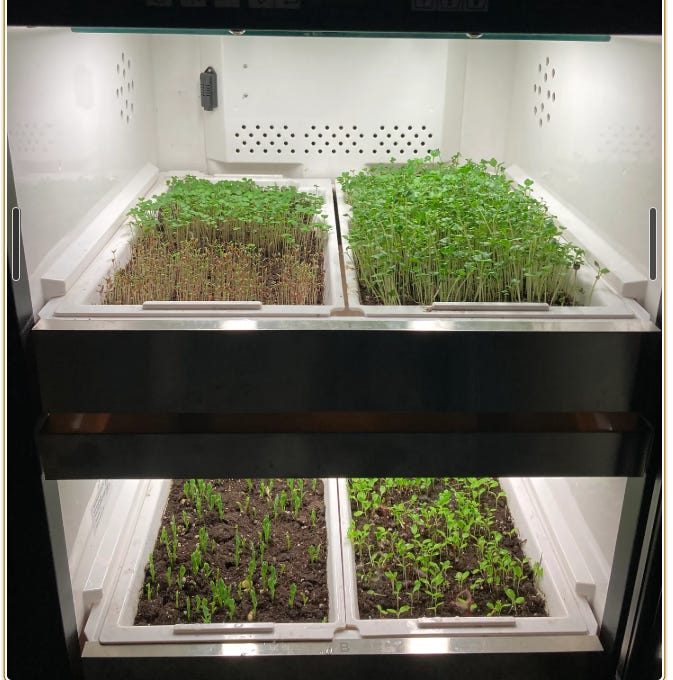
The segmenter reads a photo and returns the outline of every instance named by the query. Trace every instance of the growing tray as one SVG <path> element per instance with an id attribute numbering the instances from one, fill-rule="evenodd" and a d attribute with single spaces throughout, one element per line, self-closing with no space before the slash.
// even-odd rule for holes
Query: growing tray
<path id="1" fill-rule="evenodd" d="M 96 640 L 103 644 L 121 644 L 203 642 L 280 641 L 303 640 L 332 640 L 337 631 L 344 628 L 345 624 L 337 494 L 337 479 L 323 479 L 327 540 L 326 566 L 329 597 L 327 623 L 277 623 L 270 621 L 256 621 L 249 623 L 194 623 L 170 625 L 133 625 L 149 556 L 154 548 L 170 488 L 170 480 L 153 480 L 138 517 L 120 573 L 104 614 L 91 620 L 102 620 L 99 629 L 88 625 L 84 632 L 88 640 Z"/>
<path id="2" fill-rule="evenodd" d="M 213 181 L 244 178 L 237 175 L 206 175 L 196 172 L 171 172 L 153 173 L 148 169 L 140 173 L 110 206 L 85 231 L 84 237 L 73 244 L 42 278 L 43 288 L 48 297 L 59 296 L 43 309 L 41 317 L 91 318 L 240 317 L 325 317 L 344 306 L 340 269 L 335 216 L 331 181 L 323 179 L 286 179 L 279 176 L 245 176 L 260 186 L 295 186 L 299 191 L 316 192 L 323 198 L 322 212 L 328 217 L 323 221 L 330 227 L 325 239 L 324 254 L 324 282 L 323 305 L 267 305 L 255 300 L 182 302 L 150 300 L 141 305 L 107 305 L 101 303 L 100 286 L 107 276 L 124 266 L 129 261 L 132 230 L 126 212 L 133 203 L 126 194 L 132 193 L 134 185 L 142 188 L 133 196 L 151 196 L 168 191 L 167 181 L 172 177 L 195 176 Z M 146 179 L 149 173 L 149 188 Z"/>
<path id="3" fill-rule="evenodd" d="M 557 554 L 557 550 L 537 512 L 523 494 L 516 493 L 516 488 L 505 483 L 501 486 L 508 492 L 508 505 L 527 557 L 535 561 L 542 559 L 544 573 L 537 586 L 545 597 L 548 617 L 483 616 L 443 617 L 425 617 L 406 619 L 364 619 L 360 617 L 358 601 L 355 556 L 348 532 L 351 520 L 351 506 L 345 479 L 338 479 L 346 618 L 348 627 L 357 630 L 362 638 L 388 637 L 468 636 L 583 634 L 596 634 L 597 624 L 587 600 L 577 595 L 565 573 Z"/>
<path id="4" fill-rule="evenodd" d="M 386 305 L 364 304 L 361 299 L 356 267 L 348 243 L 348 237 L 351 220 L 351 207 L 346 201 L 342 188 L 337 181 L 335 188 L 338 220 L 344 249 L 345 272 L 348 306 L 354 312 L 368 317 L 389 318 L 495 318 L 581 319 L 600 318 L 613 319 L 648 318 L 646 314 L 634 300 L 618 295 L 603 278 L 598 282 L 592 295 L 590 305 L 564 306 L 551 306 L 545 303 L 522 302 L 437 302 L 429 306 L 417 305 Z M 590 290 L 594 282 L 595 271 L 589 265 L 583 265 L 578 274 L 578 281 L 583 290 Z"/>

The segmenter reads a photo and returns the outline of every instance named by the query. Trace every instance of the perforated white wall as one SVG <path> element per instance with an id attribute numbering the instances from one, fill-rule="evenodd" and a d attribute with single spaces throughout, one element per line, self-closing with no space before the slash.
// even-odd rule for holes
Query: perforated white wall
<path id="1" fill-rule="evenodd" d="M 156 158 L 156 140 L 154 132 L 153 89 L 148 38 L 144 36 L 75 34 L 66 29 L 10 29 L 7 42 L 8 62 L 7 98 L 8 138 L 18 198 L 22 213 L 22 230 L 34 308 L 40 309 L 44 301 L 38 278 L 57 255 L 61 244 L 72 241 L 90 220 L 143 164 Z"/>
<path id="2" fill-rule="evenodd" d="M 661 220 L 662 143 L 661 44 L 660 39 L 614 38 L 609 43 L 523 42 L 517 44 L 506 159 L 508 163 L 515 163 L 558 198 L 647 277 L 649 273 L 649 208 L 656 207 Z M 645 301 L 650 312 L 655 312 L 661 284 L 654 281 L 649 287 Z M 660 228 L 658 253 L 662 245 Z M 661 272 L 660 255 L 657 270 Z"/>
<path id="3" fill-rule="evenodd" d="M 447 108 L 457 113 L 462 107 L 462 91 L 445 98 L 447 71 L 453 69 L 460 78 L 464 67 L 464 44 L 430 40 L 233 37 L 202 38 L 201 47 L 202 70 L 211 65 L 217 71 L 220 107 L 214 112 L 205 114 L 206 148 L 209 159 L 223 163 L 241 165 L 278 163 L 302 166 L 294 169 L 296 174 L 334 176 L 350 168 L 359 168 L 365 164 L 425 155 L 427 151 L 442 145 Z"/>

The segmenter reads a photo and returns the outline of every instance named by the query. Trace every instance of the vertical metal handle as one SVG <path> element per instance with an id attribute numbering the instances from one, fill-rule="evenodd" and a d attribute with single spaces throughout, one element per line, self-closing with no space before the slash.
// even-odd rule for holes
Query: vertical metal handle
<path id="1" fill-rule="evenodd" d="M 656 208 L 652 207 L 649 212 L 649 277 L 653 282 L 657 277 L 657 212 Z"/>
<path id="2" fill-rule="evenodd" d="M 21 275 L 21 212 L 19 207 L 13 207 L 11 213 L 11 237 L 10 241 L 11 255 L 11 273 L 12 281 L 19 282 Z"/>

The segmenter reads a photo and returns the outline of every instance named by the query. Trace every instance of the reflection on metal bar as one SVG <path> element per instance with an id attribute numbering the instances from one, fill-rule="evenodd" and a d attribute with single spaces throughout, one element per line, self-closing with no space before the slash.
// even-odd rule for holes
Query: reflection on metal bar
<path id="1" fill-rule="evenodd" d="M 46 435 L 125 434 L 256 433 L 479 433 L 491 432 L 514 433 L 549 433 L 572 432 L 594 433 L 617 432 L 634 432 L 644 425 L 634 413 L 458 413 L 306 412 L 281 414 L 265 413 L 228 414 L 89 413 L 56 413 L 49 415 L 42 431 Z"/>
<path id="2" fill-rule="evenodd" d="M 505 654 L 575 652 L 601 652 L 602 648 L 597 636 L 563 635 L 545 635 L 524 637 L 503 635 L 488 637 L 450 637 L 414 638 L 338 639 L 331 642 L 311 642 L 307 641 L 287 642 L 235 643 L 186 643 L 166 645 L 103 645 L 87 641 L 83 654 L 83 658 L 149 657 L 203 657 L 214 656 L 229 657 L 252 656 L 368 655 L 443 654 L 484 653 Z"/>

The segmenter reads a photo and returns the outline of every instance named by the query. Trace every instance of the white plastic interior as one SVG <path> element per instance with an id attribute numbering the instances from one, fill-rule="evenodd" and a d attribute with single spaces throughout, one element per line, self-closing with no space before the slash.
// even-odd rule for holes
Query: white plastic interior
<path id="1" fill-rule="evenodd" d="M 288 177 L 337 177 L 340 173 L 393 158 L 402 161 L 438 147 L 444 156 L 493 157 L 536 183 L 537 190 L 554 200 L 566 219 L 586 227 L 577 237 L 611 274 L 605 278 L 619 294 L 634 298 L 654 316 L 661 291 L 660 281 L 649 281 L 649 209 L 655 207 L 661 216 L 661 53 L 661 39 L 619 37 L 606 42 L 544 41 L 487 41 L 341 38 L 97 34 L 75 33 L 62 29 L 10 29 L 8 36 L 8 133 L 34 304 L 38 311 L 53 293 L 41 277 L 69 244 L 78 241 L 105 207 L 148 162 L 163 171 L 180 170 L 209 173 L 278 174 Z M 211 65 L 218 76 L 219 107 L 209 113 L 200 108 L 198 74 Z"/>
<path id="2" fill-rule="evenodd" d="M 497 157 L 515 177 L 529 177 L 572 236 L 612 273 L 604 278 L 619 297 L 632 298 L 654 318 L 661 293 L 660 279 L 649 281 L 649 209 L 658 209 L 657 271 L 662 272 L 662 135 L 661 38 L 619 37 L 606 42 L 437 40 L 117 34 L 74 33 L 68 29 L 10 28 L 7 34 L 7 124 L 9 148 L 22 219 L 22 232 L 34 308 L 37 314 L 50 299 L 71 291 L 79 275 L 94 262 L 106 240 L 91 235 L 103 222 L 111 237 L 124 219 L 116 207 L 131 199 L 124 190 L 135 185 L 135 196 L 146 192 L 147 170 L 278 175 L 289 178 L 328 177 L 392 158 L 400 161 L 438 147 L 443 156 Z M 59 484 L 80 628 L 92 607 L 84 604 L 82 582 L 110 531 L 125 526 L 114 509 L 118 481 L 63 482 Z M 619 511 L 596 527 L 606 502 L 620 508 L 623 491 L 588 479 L 566 484 L 551 480 L 553 496 L 563 509 L 576 498 L 577 515 L 592 536 L 615 534 Z M 199 73 L 210 65 L 217 72 L 220 106 L 210 113 L 200 109 Z M 103 517 L 94 528 L 90 510 L 102 492 L 105 511 L 117 517 L 105 530 Z M 600 549 L 593 560 L 605 573 L 611 562 L 611 549 Z M 600 614 L 606 579 L 595 584 L 592 606 Z M 49 277 L 65 263 L 69 276 Z M 65 289 L 54 290 L 54 280 L 64 282 Z M 138 486 L 123 491 L 135 498 Z M 619 301 L 638 314 L 631 301 Z"/>

